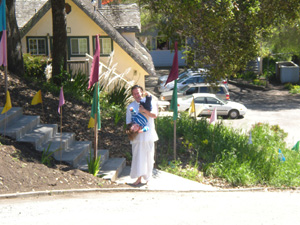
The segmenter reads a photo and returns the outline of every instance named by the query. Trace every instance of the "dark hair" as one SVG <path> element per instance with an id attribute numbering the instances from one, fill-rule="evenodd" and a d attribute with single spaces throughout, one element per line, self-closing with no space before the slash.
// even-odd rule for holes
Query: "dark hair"
<path id="1" fill-rule="evenodd" d="M 143 88 L 142 87 L 138 85 L 134 85 L 131 89 L 131 93 L 134 89 L 140 88 L 142 92 L 143 90 Z"/>

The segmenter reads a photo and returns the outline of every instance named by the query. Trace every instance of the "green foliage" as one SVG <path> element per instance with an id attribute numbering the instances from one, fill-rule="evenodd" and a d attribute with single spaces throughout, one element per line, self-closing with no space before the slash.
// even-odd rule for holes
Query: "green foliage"
<path id="1" fill-rule="evenodd" d="M 291 94 L 299 94 L 300 92 L 300 86 L 298 85 L 292 85 L 292 87 L 287 87 L 289 88 L 291 89 L 289 89 Z"/>
<path id="2" fill-rule="evenodd" d="M 95 160 L 94 157 L 92 155 L 92 151 L 90 151 L 90 155 L 89 158 L 87 157 L 88 168 L 88 172 L 91 174 L 93 174 L 93 176 L 97 176 L 99 171 L 100 171 L 101 157 L 101 155 L 99 155 Z"/>
<path id="3" fill-rule="evenodd" d="M 163 160 L 159 166 L 160 169 L 173 174 L 183 177 L 187 179 L 194 180 L 200 182 L 203 180 L 203 175 L 202 173 L 198 171 L 197 167 L 191 166 L 193 165 L 188 165 L 183 168 L 182 163 L 180 160 L 175 160 L 167 162 L 166 160 Z"/>
<path id="4" fill-rule="evenodd" d="M 125 108 L 128 103 L 128 99 L 129 100 L 131 96 L 130 89 L 126 88 L 126 84 L 123 82 L 119 80 L 116 84 L 111 91 L 108 91 L 106 97 L 109 103 L 111 104 L 120 106 L 121 108 Z"/>
<path id="5" fill-rule="evenodd" d="M 61 87 L 54 83 L 52 79 L 50 81 L 46 82 L 45 74 L 44 74 L 47 63 L 47 59 L 45 57 L 37 56 L 32 56 L 28 54 L 24 54 L 25 74 L 27 80 L 36 82 L 40 87 L 42 89 L 50 92 L 56 95 L 60 93 L 59 92 Z M 64 95 L 67 97 L 79 100 L 82 100 L 86 102 L 90 102 L 92 98 L 92 91 L 87 89 L 89 78 L 84 74 L 80 72 L 72 76 L 66 71 L 62 70 L 61 73 L 56 76 L 56 80 L 60 81 L 61 84 L 64 88 Z"/>
<path id="6" fill-rule="evenodd" d="M 126 113 L 126 107 L 131 96 L 130 90 L 126 87 L 125 83 L 124 83 L 120 81 L 113 87 L 113 89 L 109 91 L 102 91 L 100 95 L 100 100 L 102 104 L 102 114 L 105 118 L 109 119 L 113 119 L 115 124 L 116 125 L 124 121 Z"/>
<path id="7" fill-rule="evenodd" d="M 41 160 L 42 164 L 49 166 L 51 166 L 52 160 L 53 160 L 52 155 L 56 152 L 60 150 L 61 149 L 58 149 L 52 152 L 50 152 L 51 143 L 50 143 L 47 148 L 47 150 L 45 147 L 42 153 L 42 155 Z"/>
<path id="8" fill-rule="evenodd" d="M 260 48 L 259 38 L 263 37 L 267 37 L 272 30 L 271 28 L 283 22 L 291 22 L 299 18 L 300 2 L 297 0 L 286 1 L 258 0 L 253 1 L 233 0 L 215 1 L 205 0 L 201 1 L 197 0 L 181 1 L 183 0 L 174 0 L 170 1 L 166 0 L 157 1 L 147 0 L 141 0 L 139 3 L 150 11 L 150 15 L 154 18 L 162 18 L 157 28 L 173 42 L 182 39 L 179 37 L 193 37 L 193 41 L 187 51 L 194 56 L 194 65 L 201 67 L 211 65 L 210 72 L 211 81 L 234 75 L 238 72 L 245 69 L 248 62 L 258 56 Z M 187 59 L 192 59 L 188 55 Z"/>
<path id="9" fill-rule="evenodd" d="M 87 90 L 89 79 L 86 75 L 80 72 L 73 77 L 75 78 L 71 78 L 69 75 L 66 77 L 70 78 L 63 83 L 64 93 L 67 96 L 71 98 L 78 99 L 80 99 L 86 102 L 90 102 L 92 98 L 93 89 Z"/>
<path id="10" fill-rule="evenodd" d="M 44 73 L 45 69 L 47 65 L 48 61 L 47 57 L 43 56 L 33 56 L 29 54 L 23 54 L 24 65 L 25 71 L 24 75 L 26 79 L 43 81 L 47 81 L 46 80 Z"/>
<path id="11" fill-rule="evenodd" d="M 191 178 L 192 179 L 197 179 L 197 175 L 191 176 L 188 174 L 199 173 L 203 172 L 207 176 L 218 177 L 224 179 L 234 185 L 240 185 L 249 186 L 261 184 L 279 187 L 283 186 L 288 187 L 300 185 L 300 154 L 294 151 L 287 149 L 284 140 L 287 135 L 278 125 L 271 126 L 271 125 L 259 123 L 253 126 L 251 130 L 253 144 L 248 144 L 249 137 L 240 131 L 226 126 L 221 122 L 211 126 L 206 119 L 201 119 L 196 122 L 184 113 L 177 121 L 177 139 L 181 140 L 182 148 L 178 153 L 178 160 L 169 163 L 165 159 L 158 163 L 163 170 Z M 172 118 L 159 118 L 157 121 L 157 128 L 160 138 L 159 142 L 169 140 L 173 141 L 173 131 L 171 122 Z M 190 161 L 189 165 L 184 165 L 180 162 L 180 158 L 187 158 L 189 155 Z M 280 148 L 287 161 L 280 161 L 278 151 Z M 162 148 L 159 152 L 167 152 Z M 163 131 L 166 127 L 168 132 Z M 162 144 L 161 148 L 166 145 Z"/>

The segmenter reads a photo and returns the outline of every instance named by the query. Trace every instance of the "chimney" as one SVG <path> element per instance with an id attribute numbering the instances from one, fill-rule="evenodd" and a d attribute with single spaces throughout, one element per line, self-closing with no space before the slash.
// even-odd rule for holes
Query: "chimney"
<path id="1" fill-rule="evenodd" d="M 98 7 L 99 9 L 102 8 L 102 0 L 98 0 Z"/>

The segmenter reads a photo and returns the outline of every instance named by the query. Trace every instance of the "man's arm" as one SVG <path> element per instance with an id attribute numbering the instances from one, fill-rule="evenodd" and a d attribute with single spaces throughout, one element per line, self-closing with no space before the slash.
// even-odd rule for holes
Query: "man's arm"
<path id="1" fill-rule="evenodd" d="M 151 112 L 147 110 L 141 105 L 140 104 L 139 112 L 142 113 L 143 112 L 144 113 L 149 117 L 156 119 L 157 118 L 157 114 L 156 110 L 152 110 Z"/>

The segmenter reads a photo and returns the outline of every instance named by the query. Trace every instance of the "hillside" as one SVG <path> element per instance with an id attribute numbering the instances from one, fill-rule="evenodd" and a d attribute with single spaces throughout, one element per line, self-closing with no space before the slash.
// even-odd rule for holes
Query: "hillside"
<path id="1" fill-rule="evenodd" d="M 0 182 L 0 194 L 9 193 L 33 191 L 86 188 L 116 187 L 117 186 L 85 172 L 72 168 L 68 165 L 58 163 L 54 161 L 50 167 L 41 164 L 41 153 L 35 151 L 30 144 L 19 143 L 9 138 L 1 137 L 0 142 Z M 30 105 L 33 96 L 40 89 L 33 84 L 28 84 L 17 76 L 8 74 L 8 89 L 10 93 L 12 105 L 14 107 L 23 107 L 23 114 L 30 115 L 41 115 L 41 123 L 46 124 L 60 124 L 60 118 L 57 112 L 58 106 L 59 98 L 49 93 L 42 93 L 43 105 L 39 104 L 34 106 Z M 76 140 L 93 140 L 93 134 L 92 130 L 87 128 L 90 115 L 90 105 L 65 97 L 66 102 L 63 108 L 63 113 L 62 132 L 74 132 Z M 124 134 L 122 126 L 116 127 L 110 121 L 102 120 L 102 127 L 99 133 L 99 149 L 106 149 L 110 150 L 110 157 L 124 157 L 127 152 L 131 152 L 131 147 L 127 138 Z M 4 106 L 5 100 L 4 93 L 5 88 L 4 75 L 1 70 L 0 79 L 1 86 L 0 97 L 1 101 L 0 106 Z"/>

